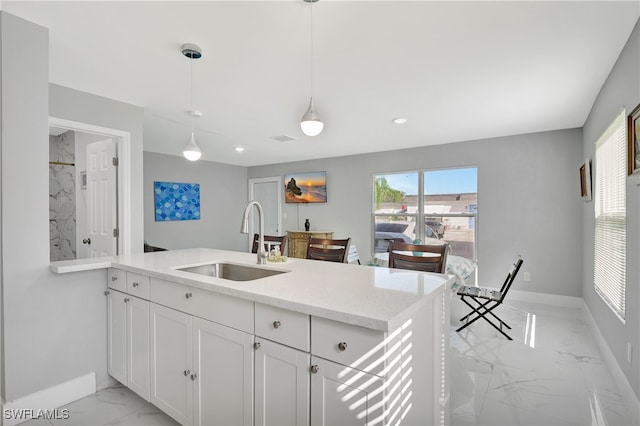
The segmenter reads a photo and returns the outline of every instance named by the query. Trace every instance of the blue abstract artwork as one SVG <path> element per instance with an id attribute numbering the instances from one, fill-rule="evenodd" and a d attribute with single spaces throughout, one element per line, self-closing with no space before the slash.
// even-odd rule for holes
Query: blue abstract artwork
<path id="1" fill-rule="evenodd" d="M 189 183 L 161 182 L 156 181 L 154 187 L 155 221 L 169 221 L 196 220 L 200 220 L 200 185 Z"/>

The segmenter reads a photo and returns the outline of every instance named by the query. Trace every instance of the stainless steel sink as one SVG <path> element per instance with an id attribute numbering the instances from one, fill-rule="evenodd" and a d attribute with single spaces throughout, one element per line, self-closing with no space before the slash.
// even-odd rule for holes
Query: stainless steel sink
<path id="1" fill-rule="evenodd" d="M 226 263 L 213 263 L 196 266 L 180 268 L 175 268 L 176 270 L 225 279 L 236 281 L 249 281 L 267 277 L 280 274 L 287 272 L 278 270 L 266 269 L 242 265 Z"/>

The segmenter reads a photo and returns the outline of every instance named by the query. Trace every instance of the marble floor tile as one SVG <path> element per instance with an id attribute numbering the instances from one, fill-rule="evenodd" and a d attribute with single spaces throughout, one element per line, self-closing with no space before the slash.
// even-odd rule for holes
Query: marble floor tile
<path id="1" fill-rule="evenodd" d="M 609 425 L 632 426 L 630 413 L 599 351 L 595 338 L 595 334 L 585 313 L 581 308 L 571 308 L 517 301 L 498 307 L 495 312 L 513 328 L 507 331 L 515 340 L 511 341 L 506 339 L 482 319 L 460 332 L 455 331 L 461 324 L 458 320 L 469 311 L 457 298 L 452 299 L 451 343 L 451 425 Z"/>
<path id="2" fill-rule="evenodd" d="M 151 404 L 145 401 L 133 392 L 121 385 L 100 390 L 95 394 L 81 399 L 59 408 L 69 410 L 69 419 L 34 420 L 21 424 L 25 426 L 102 426 L 106 425 L 139 426 L 177 426 L 176 422 Z"/>

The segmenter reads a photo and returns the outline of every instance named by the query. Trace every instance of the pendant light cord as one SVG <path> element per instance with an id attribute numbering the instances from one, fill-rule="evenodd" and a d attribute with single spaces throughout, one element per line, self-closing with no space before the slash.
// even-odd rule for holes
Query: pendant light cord
<path id="1" fill-rule="evenodd" d="M 313 96 L 314 90 L 314 48 L 313 25 L 313 1 L 310 4 L 310 29 L 311 51 L 310 59 L 311 77 L 311 97 Z"/>
<path id="2" fill-rule="evenodd" d="M 191 127 L 192 137 L 194 132 L 193 127 L 193 118 L 194 120 L 193 113 L 193 57 L 190 57 L 190 109 L 189 114 L 191 118 Z"/>

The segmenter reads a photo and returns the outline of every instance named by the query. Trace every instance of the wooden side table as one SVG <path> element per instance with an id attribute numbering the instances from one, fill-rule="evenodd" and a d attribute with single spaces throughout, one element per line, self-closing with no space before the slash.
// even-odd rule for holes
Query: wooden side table
<path id="1" fill-rule="evenodd" d="M 290 230 L 292 231 L 287 231 L 289 244 L 288 251 L 288 256 L 296 258 L 306 258 L 308 241 L 310 238 L 333 239 L 333 232 L 329 231 L 312 231 Z"/>

